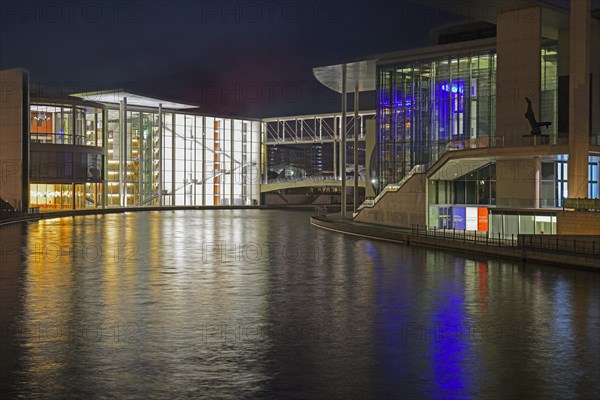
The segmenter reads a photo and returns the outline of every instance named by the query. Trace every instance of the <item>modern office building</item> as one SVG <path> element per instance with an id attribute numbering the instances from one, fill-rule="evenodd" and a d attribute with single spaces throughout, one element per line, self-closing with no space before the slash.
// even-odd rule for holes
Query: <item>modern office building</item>
<path id="1" fill-rule="evenodd" d="M 1 135 L 0 158 L 2 162 L 2 181 L 0 187 L 0 197 L 18 210 L 36 206 L 43 210 L 146 206 L 183 206 L 258 205 L 260 196 L 261 122 L 257 120 L 246 120 L 205 115 L 193 111 L 195 106 L 160 100 L 119 91 L 87 93 L 56 98 L 45 96 L 30 90 L 28 73 L 20 69 L 0 71 L 0 82 L 2 89 L 0 127 Z"/>
<path id="2" fill-rule="evenodd" d="M 518 1 L 490 15 L 483 5 L 472 4 L 467 23 L 444 26 L 437 30 L 438 46 L 380 55 L 361 61 L 315 68 L 314 75 L 325 85 L 341 93 L 343 85 L 352 91 L 377 90 L 377 129 L 373 149 L 368 155 L 368 190 L 377 198 L 366 201 L 353 216 L 358 221 L 408 227 L 414 224 L 440 228 L 482 230 L 508 235 L 523 233 L 557 233 L 557 219 L 567 198 L 598 199 L 600 159 L 600 22 L 587 0 L 571 1 L 571 12 L 536 1 Z M 445 7 L 444 2 L 435 2 L 434 7 Z M 472 16 L 481 16 L 481 20 L 473 21 Z"/>
<path id="3" fill-rule="evenodd" d="M 587 216 L 561 224 L 578 214 L 562 212 L 567 199 L 598 199 L 600 175 L 600 21 L 589 0 L 572 0 L 570 11 L 533 0 L 497 4 L 491 13 L 488 4 L 476 2 L 461 10 L 455 3 L 424 0 L 423 4 L 464 14 L 468 22 L 444 26 L 436 30 L 437 46 L 383 54 L 363 60 L 314 68 L 315 77 L 324 85 L 341 93 L 375 90 L 377 94 L 376 114 L 358 111 L 348 116 L 345 96 L 338 114 L 247 120 L 201 115 L 192 106 L 118 92 L 89 93 L 53 99 L 30 92 L 28 72 L 21 70 L 1 71 L 0 159 L 2 163 L 0 197 L 16 208 L 66 209 L 91 207 L 252 205 L 260 203 L 261 175 L 269 182 L 269 167 L 275 167 L 272 175 L 293 174 L 295 169 L 320 173 L 340 182 L 342 209 L 348 196 L 347 178 L 366 175 L 366 202 L 353 213 L 357 221 L 408 227 L 417 224 L 442 229 L 477 230 L 503 235 L 565 232 L 567 226 L 599 232 L 600 220 Z"/>

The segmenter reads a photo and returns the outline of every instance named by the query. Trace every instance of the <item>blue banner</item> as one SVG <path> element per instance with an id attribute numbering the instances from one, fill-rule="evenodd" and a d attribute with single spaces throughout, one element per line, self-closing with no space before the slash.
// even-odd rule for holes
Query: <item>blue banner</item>
<path id="1" fill-rule="evenodd" d="M 452 207 L 452 214 L 453 228 L 459 230 L 465 230 L 466 228 L 466 208 L 464 207 Z"/>

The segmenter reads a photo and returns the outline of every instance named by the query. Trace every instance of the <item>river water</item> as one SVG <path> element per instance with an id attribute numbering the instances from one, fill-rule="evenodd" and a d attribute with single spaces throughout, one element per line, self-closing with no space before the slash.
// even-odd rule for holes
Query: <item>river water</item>
<path id="1" fill-rule="evenodd" d="M 207 210 L 130 213 L 57 219 L 0 228 L 1 398 L 72 398 L 277 398 L 523 399 L 600 398 L 600 273 L 507 262 L 352 237 L 314 228 L 308 222 L 309 213 L 259 210 Z"/>

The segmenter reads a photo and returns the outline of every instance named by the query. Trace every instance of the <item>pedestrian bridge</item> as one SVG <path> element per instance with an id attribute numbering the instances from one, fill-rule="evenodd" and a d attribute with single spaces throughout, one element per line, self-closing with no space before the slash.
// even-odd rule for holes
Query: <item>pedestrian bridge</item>
<path id="1" fill-rule="evenodd" d="M 261 185 L 261 193 L 293 188 L 312 187 L 329 187 L 334 186 L 341 187 L 342 183 L 342 180 L 330 179 L 321 179 L 309 177 L 304 179 L 296 179 L 276 180 L 270 181 Z M 354 183 L 354 179 L 348 179 L 346 182 L 347 187 L 353 187 Z M 359 187 L 365 188 L 365 180 L 359 180 L 358 183 Z"/>

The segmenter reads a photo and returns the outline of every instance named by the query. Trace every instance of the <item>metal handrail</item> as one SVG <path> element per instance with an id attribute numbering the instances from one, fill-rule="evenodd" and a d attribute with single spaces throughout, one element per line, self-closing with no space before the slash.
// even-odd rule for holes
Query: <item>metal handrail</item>
<path id="1" fill-rule="evenodd" d="M 600 199 L 592 199 L 570 198 L 565 198 L 563 201 L 563 209 L 572 209 L 584 211 L 591 211 L 600 212 Z"/>
<path id="2" fill-rule="evenodd" d="M 456 151 L 474 149 L 478 148 L 499 147 L 504 147 L 504 137 L 497 137 L 482 137 L 471 139 L 460 140 L 448 142 L 445 148 L 445 152 L 452 151 Z"/>
<path id="3" fill-rule="evenodd" d="M 421 236 L 439 239 L 452 240 L 490 246 L 497 246 L 524 249 L 528 249 L 558 252 L 589 256 L 600 256 L 600 246 L 597 241 L 589 240 L 584 240 L 580 238 L 564 238 L 554 235 L 529 235 L 513 234 L 509 236 L 499 234 L 495 235 L 491 234 L 487 231 L 483 232 L 452 229 L 445 229 L 433 227 L 417 225 L 413 224 L 411 228 L 411 234 L 415 236 Z"/>
<path id="4" fill-rule="evenodd" d="M 265 183 L 263 180 L 263 184 L 271 184 L 284 183 L 292 182 L 315 181 L 341 181 L 341 179 L 337 179 L 333 176 L 329 177 L 329 176 L 316 175 L 314 176 L 297 177 L 291 178 L 280 178 L 270 179 Z M 364 177 L 359 176 L 359 181 L 365 181 Z M 353 179 L 353 177 L 345 179 L 348 181 Z"/>
<path id="5" fill-rule="evenodd" d="M 414 166 L 409 172 L 400 182 L 392 184 L 388 184 L 374 199 L 367 199 L 359 206 L 354 214 L 355 217 L 362 209 L 367 208 L 371 208 L 375 206 L 387 192 L 396 192 L 401 189 L 404 185 L 414 174 L 426 172 L 431 163 L 428 164 L 419 164 Z"/>
<path id="6" fill-rule="evenodd" d="M 102 145 L 95 142 L 92 144 L 88 144 L 86 139 L 84 135 L 75 135 L 67 133 L 64 134 L 60 133 L 44 133 L 30 132 L 30 143 L 51 144 L 78 145 L 92 146 L 97 147 L 102 147 Z"/>
<path id="7" fill-rule="evenodd" d="M 22 217 L 30 215 L 36 215 L 40 213 L 40 208 L 38 207 L 31 207 L 26 210 L 16 210 L 10 209 L 12 210 L 4 209 L 0 210 L 0 220 Z"/>

